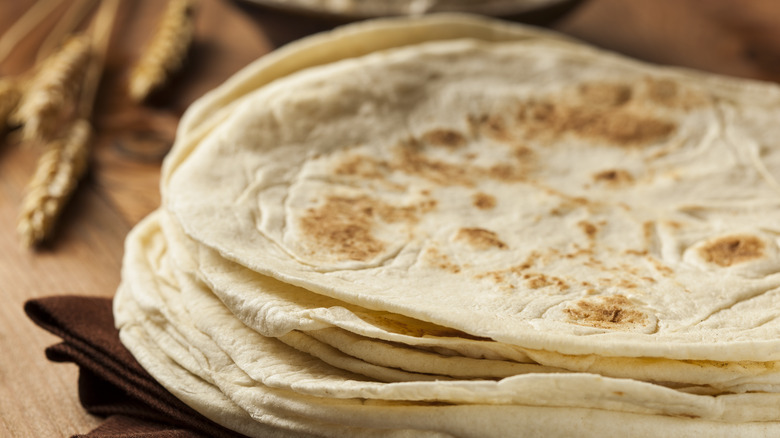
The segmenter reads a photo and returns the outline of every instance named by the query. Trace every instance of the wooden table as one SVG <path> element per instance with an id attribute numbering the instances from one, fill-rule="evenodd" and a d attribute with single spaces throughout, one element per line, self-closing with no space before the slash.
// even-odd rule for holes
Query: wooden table
<path id="1" fill-rule="evenodd" d="M 202 0 L 197 18 L 197 37 L 187 69 L 171 87 L 147 105 L 132 104 L 123 92 L 129 64 L 139 53 L 163 4 L 154 0 L 124 2 L 119 23 L 113 38 L 106 76 L 102 84 L 95 123 L 99 136 L 95 146 L 91 169 L 60 221 L 55 239 L 37 252 L 22 248 L 15 234 L 15 223 L 24 188 L 34 168 L 39 149 L 23 147 L 12 140 L 0 143 L 0 296 L 4 302 L 0 309 L 0 437 L 54 437 L 86 432 L 101 422 L 83 411 L 77 399 L 76 366 L 48 363 L 42 351 L 57 339 L 34 326 L 23 314 L 22 305 L 28 298 L 64 294 L 111 296 L 119 282 L 123 240 L 130 228 L 159 204 L 158 183 L 161 158 L 170 145 L 179 116 L 192 100 L 217 84 L 251 60 L 292 39 L 333 25 L 314 19 L 302 19 L 225 0 Z M 719 73 L 768 80 L 780 80 L 780 4 L 773 0 L 589 0 L 555 27 L 595 44 L 653 62 L 686 66 Z M 0 67 L 1 74 L 18 74 L 30 66 L 44 33 L 34 32 Z M 0 31 L 5 30 L 28 8 L 32 1 L 4 1 L 0 7 Z M 52 28 L 55 19 L 42 22 L 41 29 Z"/>

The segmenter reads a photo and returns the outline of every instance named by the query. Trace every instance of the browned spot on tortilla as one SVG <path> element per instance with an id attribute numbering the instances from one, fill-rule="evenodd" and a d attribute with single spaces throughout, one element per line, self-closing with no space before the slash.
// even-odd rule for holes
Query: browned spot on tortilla
<path id="1" fill-rule="evenodd" d="M 455 236 L 455 240 L 465 242 L 477 249 L 484 250 L 491 248 L 506 249 L 508 246 L 498 238 L 498 236 L 495 232 L 480 228 L 460 228 Z"/>
<path id="2" fill-rule="evenodd" d="M 443 326 L 393 313 L 380 311 L 370 312 L 365 312 L 357 310 L 353 310 L 356 316 L 363 320 L 388 332 L 417 337 L 432 336 L 462 338 L 478 340 L 488 340 L 490 339 L 471 335 L 461 331 Z"/>
<path id="3" fill-rule="evenodd" d="M 364 178 L 376 179 L 384 177 L 388 170 L 387 164 L 364 155 L 350 155 L 339 163 L 334 170 L 335 175 L 358 176 Z"/>
<path id="4" fill-rule="evenodd" d="M 416 222 L 421 206 L 408 206 L 400 207 L 392 206 L 366 196 L 350 197 L 333 196 L 326 199 L 324 203 L 317 208 L 311 208 L 300 220 L 301 229 L 308 243 L 309 249 L 314 253 L 324 253 L 335 254 L 339 259 L 362 261 L 369 260 L 384 251 L 386 244 L 374 236 L 373 229 L 379 222 L 392 223 L 403 221 Z"/>
<path id="5" fill-rule="evenodd" d="M 624 84 L 600 82 L 583 84 L 579 88 L 580 97 L 586 104 L 606 106 L 621 106 L 631 100 L 632 96 L 632 90 L 630 86 Z"/>
<path id="6" fill-rule="evenodd" d="M 528 273 L 523 275 L 523 277 L 526 281 L 526 286 L 532 289 L 538 289 L 551 286 L 555 286 L 560 291 L 564 291 L 569 289 L 569 285 L 562 279 L 560 277 L 552 276 L 540 273 Z"/>
<path id="7" fill-rule="evenodd" d="M 597 182 L 604 183 L 610 186 L 620 186 L 632 183 L 634 180 L 633 176 L 628 171 L 620 169 L 611 169 L 602 171 L 593 175 L 593 179 Z"/>
<path id="8" fill-rule="evenodd" d="M 443 129 L 435 129 L 425 133 L 421 136 L 421 140 L 427 143 L 437 146 L 441 146 L 453 148 L 461 147 L 465 145 L 467 140 L 465 136 L 459 132 L 453 130 Z"/>
<path id="9" fill-rule="evenodd" d="M 441 253 L 436 247 L 428 247 L 423 254 L 423 259 L 429 264 L 442 270 L 448 271 L 455 274 L 459 273 L 461 271 L 461 267 L 452 261 L 448 255 Z"/>
<path id="10" fill-rule="evenodd" d="M 703 259 L 709 262 L 725 267 L 763 257 L 764 253 L 765 245 L 763 241 L 756 237 L 749 235 L 740 235 L 738 236 L 731 236 L 722 238 L 700 249 L 700 253 Z"/>
<path id="11" fill-rule="evenodd" d="M 647 78 L 645 81 L 647 96 L 649 100 L 657 105 L 669 108 L 689 109 L 700 106 L 707 103 L 707 98 L 703 95 L 681 85 L 672 79 L 664 78 Z"/>
<path id="12" fill-rule="evenodd" d="M 556 138 L 565 134 L 572 134 L 583 138 L 604 141 L 617 146 L 639 146 L 653 143 L 665 139 L 677 129 L 673 122 L 647 115 L 621 107 L 604 107 L 562 103 L 542 100 L 528 102 L 526 109 L 518 114 L 519 123 L 525 127 L 527 135 L 532 138 Z"/>
<path id="13" fill-rule="evenodd" d="M 650 78 L 646 81 L 648 97 L 655 102 L 661 104 L 668 105 L 674 102 L 679 93 L 679 88 L 676 82 L 669 79 L 654 79 Z"/>
<path id="14" fill-rule="evenodd" d="M 617 282 L 617 286 L 618 286 L 624 289 L 634 289 L 638 287 L 639 286 L 635 283 L 629 280 L 625 279 L 621 279 Z"/>
<path id="15" fill-rule="evenodd" d="M 645 246 L 648 251 L 653 245 L 655 237 L 656 229 L 656 225 L 654 221 L 645 221 L 643 224 L 643 235 Z"/>
<path id="16" fill-rule="evenodd" d="M 449 163 L 429 157 L 425 154 L 423 150 L 416 141 L 408 141 L 400 144 L 396 151 L 394 160 L 391 164 L 392 167 L 405 173 L 415 175 L 441 185 L 457 185 L 470 186 L 474 185 L 474 180 L 467 166 Z"/>
<path id="17" fill-rule="evenodd" d="M 660 261 L 654 257 L 650 256 L 648 258 L 653 266 L 657 271 L 663 275 L 669 276 L 673 274 L 674 270 Z"/>
<path id="18" fill-rule="evenodd" d="M 479 116 L 469 116 L 468 120 L 472 130 L 476 134 L 484 135 L 495 140 L 503 141 L 507 141 L 511 139 L 510 132 L 506 121 L 502 116 L 495 114 L 488 115 L 484 114 Z"/>
<path id="19" fill-rule="evenodd" d="M 515 181 L 525 181 L 525 168 L 511 164 L 496 164 L 485 170 L 486 175 L 491 178 L 496 180 L 512 182 Z"/>
<path id="20" fill-rule="evenodd" d="M 515 158 L 521 161 L 525 161 L 533 157 L 534 153 L 533 149 L 527 146 L 523 145 L 516 145 L 513 149 Z"/>
<path id="21" fill-rule="evenodd" d="M 493 209 L 496 205 L 496 199 L 494 196 L 481 192 L 477 192 L 472 197 L 473 201 L 473 205 L 482 210 Z"/>
<path id="22" fill-rule="evenodd" d="M 595 225 L 587 221 L 581 221 L 577 224 L 585 235 L 590 239 L 594 239 L 598 231 L 598 227 Z"/>
<path id="23" fill-rule="evenodd" d="M 582 299 L 563 310 L 568 316 L 570 322 L 579 325 L 610 329 L 617 329 L 626 328 L 631 325 L 642 324 L 647 321 L 647 316 L 642 312 L 636 309 L 633 303 L 624 296 L 619 295 L 603 296 Z"/>

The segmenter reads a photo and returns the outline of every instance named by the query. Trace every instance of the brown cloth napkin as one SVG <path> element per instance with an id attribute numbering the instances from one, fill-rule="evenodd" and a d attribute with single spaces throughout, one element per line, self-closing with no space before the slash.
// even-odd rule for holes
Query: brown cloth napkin
<path id="1" fill-rule="evenodd" d="M 78 388 L 80 401 L 89 413 L 108 418 L 101 426 L 87 434 L 78 436 L 97 438 L 131 438 L 244 437 L 210 421 L 173 396 L 148 374 L 121 343 L 113 319 L 111 299 L 105 298 L 70 296 L 58 296 L 30 300 L 25 303 L 25 312 L 39 326 L 63 339 L 61 343 L 48 347 L 45 352 L 48 359 L 55 362 L 72 362 L 79 366 Z"/>

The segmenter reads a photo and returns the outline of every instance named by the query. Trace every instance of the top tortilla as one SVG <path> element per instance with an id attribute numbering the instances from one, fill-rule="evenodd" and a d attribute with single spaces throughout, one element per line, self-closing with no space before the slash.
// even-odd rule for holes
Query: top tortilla
<path id="1" fill-rule="evenodd" d="M 778 236 L 780 153 L 771 146 L 779 96 L 777 87 L 653 67 L 542 36 L 513 43 L 454 39 L 415 44 L 306 70 L 275 82 L 243 98 L 216 129 L 198 141 L 169 177 L 165 203 L 189 236 L 252 270 L 356 305 L 398 313 L 506 343 L 569 354 L 765 361 L 778 359 Z"/>

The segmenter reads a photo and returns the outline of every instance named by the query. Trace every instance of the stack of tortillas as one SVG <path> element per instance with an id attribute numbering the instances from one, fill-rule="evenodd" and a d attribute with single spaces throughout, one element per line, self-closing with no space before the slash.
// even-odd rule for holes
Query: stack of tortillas
<path id="1" fill-rule="evenodd" d="M 775 86 L 647 65 L 597 50 L 551 33 L 483 18 L 448 15 L 364 22 L 297 42 L 261 59 L 192 106 L 181 123 L 175 146 L 163 166 L 163 206 L 130 234 L 114 312 L 123 343 L 162 385 L 208 418 L 247 435 L 384 436 L 780 436 L 780 147 L 780 89 Z"/>

